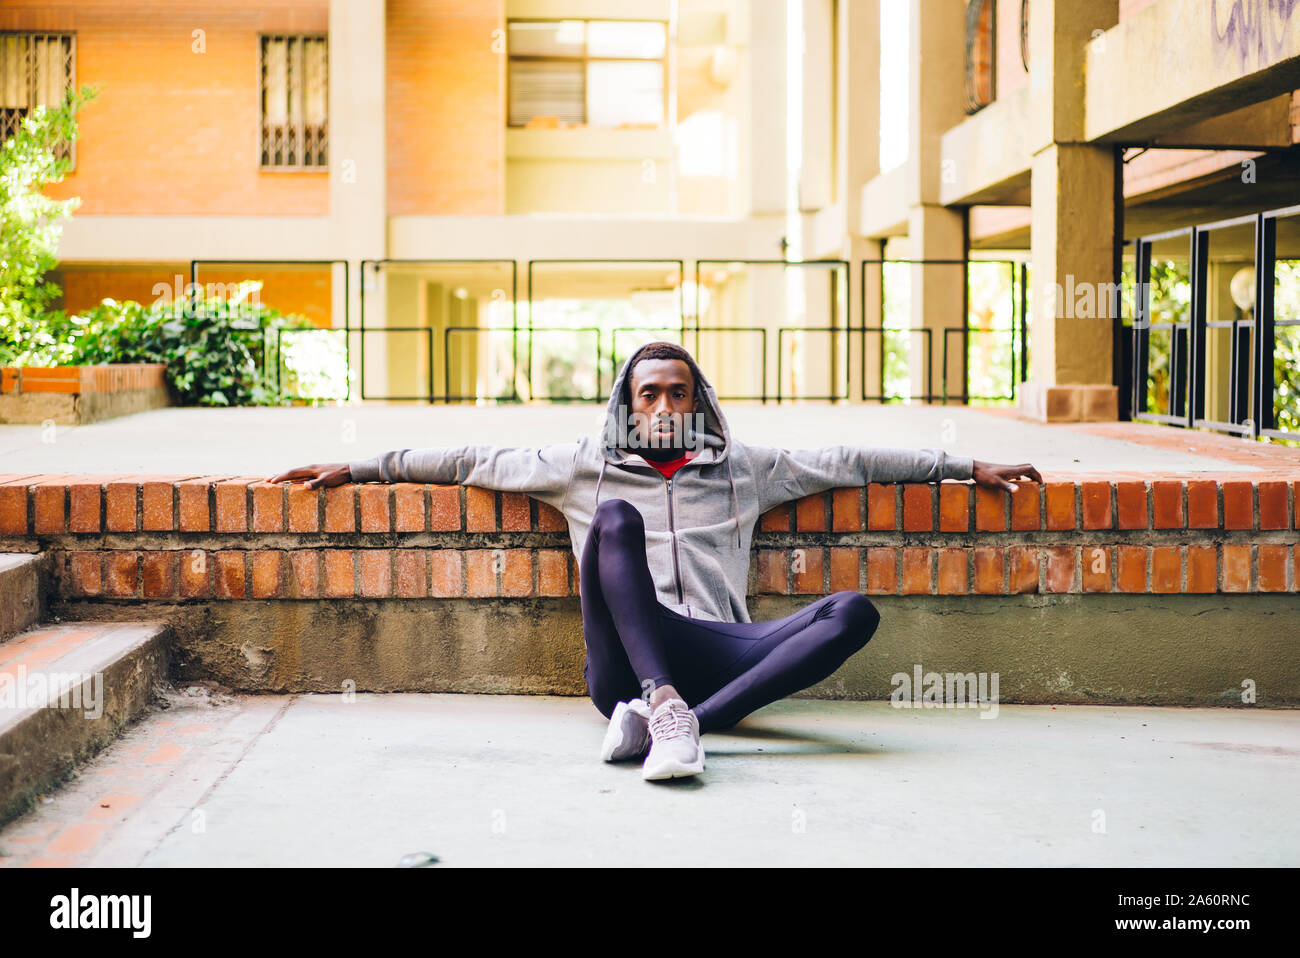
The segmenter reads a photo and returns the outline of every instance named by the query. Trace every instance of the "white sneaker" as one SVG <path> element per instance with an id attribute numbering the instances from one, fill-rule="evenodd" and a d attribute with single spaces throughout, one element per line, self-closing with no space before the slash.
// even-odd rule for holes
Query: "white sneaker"
<path id="1" fill-rule="evenodd" d="M 601 759 L 607 763 L 643 757 L 650 748 L 651 742 L 649 730 L 650 708 L 644 700 L 638 698 L 616 704 L 601 748 Z"/>
<path id="2" fill-rule="evenodd" d="M 643 767 L 643 779 L 657 780 L 694 775 L 704 771 L 704 750 L 700 741 L 699 726 L 697 718 L 684 701 L 678 698 L 670 698 L 661 703 L 652 713 L 649 724 L 652 745 Z"/>

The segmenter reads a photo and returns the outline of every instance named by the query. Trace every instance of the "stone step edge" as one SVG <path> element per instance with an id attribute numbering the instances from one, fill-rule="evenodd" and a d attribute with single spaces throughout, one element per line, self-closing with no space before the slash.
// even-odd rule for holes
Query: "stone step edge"
<path id="1" fill-rule="evenodd" d="M 52 561 L 49 553 L 6 553 L 0 553 L 0 644 L 5 642 L 41 621 L 46 611 L 46 598 L 49 593 Z"/>
<path id="2" fill-rule="evenodd" d="M 56 625 L 38 625 L 23 634 L 81 626 L 96 633 L 64 655 L 33 670 L 0 668 L 0 825 L 23 814 L 40 795 L 67 780 L 76 768 L 108 744 L 150 704 L 156 683 L 168 675 L 172 629 L 168 623 L 159 619 L 127 622 L 63 622 Z M 51 707 L 32 704 L 33 680 L 34 673 L 64 675 L 63 688 L 80 688 L 80 708 L 71 693 Z M 22 635 L 3 647 L 12 663 L 15 644 L 23 641 Z"/>

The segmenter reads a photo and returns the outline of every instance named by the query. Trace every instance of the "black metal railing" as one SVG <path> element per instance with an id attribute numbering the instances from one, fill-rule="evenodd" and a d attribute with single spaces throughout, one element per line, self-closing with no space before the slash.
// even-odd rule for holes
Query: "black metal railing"
<path id="1" fill-rule="evenodd" d="M 1300 316 L 1276 317 L 1277 222 L 1300 216 L 1300 205 L 1139 238 L 1131 244 L 1132 278 L 1125 283 L 1125 296 L 1132 305 L 1131 323 L 1122 324 L 1123 381 L 1119 384 L 1134 419 L 1191 428 L 1202 428 L 1251 438 L 1300 439 L 1294 430 L 1280 429 L 1274 405 L 1280 394 L 1294 403 L 1295 382 L 1288 380 L 1282 394 L 1274 375 L 1278 328 L 1300 327 Z M 1232 318 L 1211 319 L 1211 297 L 1217 293 L 1222 303 L 1223 291 L 1210 289 L 1211 241 L 1217 232 L 1231 230 L 1253 233 L 1250 262 L 1254 275 L 1249 307 L 1237 303 Z M 1185 316 L 1153 321 L 1153 263 L 1183 262 L 1185 256 L 1188 294 Z M 1211 380 L 1209 336 L 1214 329 L 1224 330 L 1227 349 L 1226 380 Z M 1212 384 L 1226 392 L 1227 420 L 1207 415 L 1207 391 Z M 1186 253 L 1178 252 L 1174 260 L 1161 259 L 1155 248 L 1167 249 L 1185 242 Z M 1153 409 L 1153 397 L 1163 387 L 1167 388 L 1168 401 Z"/>
<path id="2" fill-rule="evenodd" d="M 590 272 L 594 277 L 609 269 L 656 274 L 666 269 L 676 276 L 676 322 L 674 326 L 648 326 L 646 330 L 659 329 L 682 336 L 685 330 L 685 261 L 678 259 L 582 258 L 530 259 L 527 265 L 527 328 L 523 330 L 527 338 L 527 357 L 525 363 L 525 379 L 530 397 L 563 402 L 579 401 L 604 402 L 618 369 L 613 355 L 616 346 L 614 330 L 627 331 L 632 327 L 620 326 L 608 330 L 604 327 L 538 324 L 535 303 L 552 299 L 540 289 L 545 274 L 550 271 L 574 273 Z M 555 331 L 589 332 L 596 331 L 595 356 L 595 391 L 593 396 L 552 396 L 548 393 L 540 397 L 534 387 L 534 336 Z M 601 345 L 603 331 L 609 331 L 612 336 L 608 353 Z"/>
<path id="3" fill-rule="evenodd" d="M 865 361 L 860 367 L 862 384 L 859 397 L 862 401 L 896 401 L 906 399 L 927 402 L 1016 401 L 1016 383 L 1026 381 L 1028 365 L 1028 284 L 1026 263 L 1012 260 L 928 259 L 867 259 L 860 263 L 861 278 L 860 325 L 852 330 L 861 334 L 861 355 L 867 356 L 866 334 L 872 331 L 881 335 L 883 345 L 877 352 L 876 374 L 882 386 L 881 394 L 867 394 Z M 933 373 L 934 327 L 904 325 L 890 322 L 888 267 L 905 267 L 927 270 L 960 268 L 962 300 L 960 311 L 967 323 L 936 328 L 941 336 L 941 391 L 935 394 Z M 925 389 L 922 393 L 903 396 L 883 393 L 886 378 L 887 340 L 905 335 L 925 337 Z M 970 284 L 972 267 L 1004 267 L 1008 270 L 1007 295 L 1008 328 L 976 326 L 970 323 Z M 969 388 L 972 333 L 1007 337 L 1008 389 L 1005 394 L 972 394 Z M 868 267 L 879 270 L 875 307 L 885 321 L 883 326 L 867 326 L 868 302 Z M 958 388 L 954 388 L 954 377 L 949 374 L 950 340 L 956 336 L 961 336 L 962 371 Z"/>
<path id="4" fill-rule="evenodd" d="M 697 260 L 694 265 L 693 311 L 688 312 L 686 283 L 676 283 L 674 314 L 667 323 L 596 325 L 535 323 L 537 300 L 549 298 L 539 290 L 539 279 L 548 267 L 605 267 L 621 264 L 670 269 L 679 277 L 686 276 L 683 260 L 528 260 L 526 299 L 518 299 L 518 264 L 507 259 L 385 259 L 360 261 L 359 325 L 351 325 L 350 285 L 345 267 L 342 328 L 276 332 L 276 385 L 282 384 L 282 339 L 288 335 L 343 335 L 349 370 L 355 344 L 359 362 L 359 399 L 441 402 L 482 401 L 521 402 L 531 398 L 554 402 L 602 402 L 627 350 L 619 345 L 631 333 L 650 333 L 691 346 L 698 361 L 707 366 L 717 361 L 711 352 L 734 356 L 746 349 L 753 356 L 756 391 L 719 392 L 719 399 L 785 402 L 792 400 L 841 401 L 852 398 L 854 368 L 858 379 L 857 397 L 867 402 L 1013 400 L 1027 368 L 1027 299 L 1024 264 L 1002 260 L 863 260 L 857 266 L 863 283 L 855 310 L 848 281 L 852 264 L 846 260 Z M 891 322 L 867 325 L 867 270 L 879 269 L 880 308 L 884 310 L 886 267 L 961 268 L 965 277 L 979 263 L 1008 268 L 1010 328 L 981 327 L 968 323 L 946 327 L 923 327 Z M 499 269 L 501 281 L 492 298 L 502 300 L 507 322 L 497 327 L 454 322 L 437 325 L 377 325 L 367 318 L 367 301 L 385 270 L 441 270 L 440 281 L 453 283 L 456 269 Z M 709 283 L 704 276 L 714 268 L 799 270 L 827 284 L 815 292 L 825 308 L 824 323 L 810 312 L 805 324 L 741 325 L 706 321 L 709 311 L 701 304 Z M 543 387 L 544 378 L 554 373 L 538 365 L 538 342 L 551 335 L 591 339 L 586 351 L 595 388 L 565 395 Z M 975 340 L 984 336 L 1005 338 L 1011 376 L 1007 393 L 975 396 L 967 387 L 968 355 Z M 384 355 L 412 363 L 423 389 L 380 393 L 367 386 L 367 349 L 376 337 L 420 339 L 415 348 L 385 347 Z M 472 350 L 480 351 L 483 336 L 502 338 L 490 348 L 499 352 L 504 389 L 456 392 L 453 372 Z M 885 356 L 893 339 L 911 338 L 919 347 L 905 364 L 924 363 L 924 392 L 917 394 L 885 390 Z M 815 338 L 825 338 L 824 348 L 803 347 L 805 355 L 829 372 L 829 390 L 819 393 L 786 388 L 796 366 L 792 346 Z M 342 260 L 196 260 L 191 263 L 191 282 L 197 285 L 200 265 L 272 267 L 345 264 Z M 948 354 L 959 347 L 963 356 L 962 382 L 950 381 Z M 942 379 L 936 392 L 933 364 L 936 331 L 942 336 Z M 873 355 L 881 389 L 876 393 L 868 388 L 868 360 Z M 713 337 L 735 345 L 709 346 L 706 341 Z M 963 313 L 970 296 L 963 281 Z"/>
<path id="5" fill-rule="evenodd" d="M 387 331 L 406 331 L 406 327 L 378 326 L 366 327 L 366 292 L 372 291 L 379 275 L 386 268 L 414 268 L 437 269 L 495 267 L 509 272 L 511 333 L 511 370 L 518 370 L 518 320 L 516 306 L 518 297 L 517 264 L 513 259 L 408 259 L 361 259 L 359 266 L 362 280 L 359 307 L 360 354 L 359 361 L 359 399 L 364 400 L 394 401 L 414 400 L 454 402 L 487 399 L 499 402 L 521 402 L 515 375 L 511 375 L 509 393 L 487 396 L 475 394 L 438 396 L 436 392 L 436 357 L 433 351 L 433 326 L 417 327 L 429 329 L 429 346 L 426 358 L 426 377 L 428 385 L 428 396 L 377 395 L 367 393 L 366 380 L 365 339 L 367 335 L 383 334 Z M 449 336 L 444 334 L 444 383 L 449 384 L 447 373 L 450 367 Z M 449 324 L 446 333 L 463 327 Z M 490 327 L 482 331 L 504 332 Z M 505 287 L 500 287 L 503 299 Z"/>
<path id="6" fill-rule="evenodd" d="M 675 307 L 664 322 L 607 325 L 537 324 L 534 319 L 539 277 L 548 267 L 605 267 L 634 264 L 671 270 L 678 280 L 686 276 L 686 260 L 528 260 L 528 297 L 520 302 L 517 262 L 509 259 L 389 259 L 360 261 L 359 326 L 351 325 L 350 264 L 344 260 L 194 260 L 190 263 L 191 293 L 198 306 L 201 267 L 267 269 L 342 266 L 343 303 L 332 304 L 334 315 L 342 314 L 342 327 L 275 330 L 275 384 L 282 386 L 285 336 L 342 336 L 348 381 L 335 399 L 352 399 L 350 376 L 354 337 L 360 358 L 359 399 L 368 400 L 521 402 L 533 398 L 556 402 L 602 402 L 624 356 L 627 334 L 649 333 L 694 346 L 695 357 L 706 367 L 716 360 L 700 352 L 705 337 L 724 337 L 723 355 L 753 354 L 758 391 L 719 394 L 723 400 L 848 400 L 856 368 L 859 400 L 885 402 L 916 400 L 932 402 L 1013 401 L 1028 372 L 1029 305 L 1027 264 L 1016 260 L 860 260 L 857 292 L 850 291 L 848 260 L 696 260 L 692 310 L 688 311 L 686 282 L 675 283 Z M 1277 315 L 1278 224 L 1287 224 L 1287 261 L 1300 258 L 1300 205 L 1138 238 L 1129 243 L 1128 265 L 1114 304 L 1115 362 L 1121 395 L 1119 417 L 1254 437 L 1296 441 L 1296 379 L 1278 380 L 1274 368 L 1279 336 L 1300 329 L 1300 314 Z M 383 271 L 408 268 L 450 271 L 491 268 L 501 276 L 491 294 L 506 309 L 504 325 L 487 327 L 461 322 L 424 325 L 366 325 L 367 294 Z M 740 325 L 706 321 L 704 273 L 715 267 L 823 271 L 828 286 L 817 294 L 826 314 L 805 316 L 806 324 Z M 961 268 L 963 323 L 942 327 L 905 325 L 886 309 L 892 267 Z M 1254 276 L 1252 306 L 1227 319 L 1212 316 L 1209 274 L 1213 239 L 1229 230 L 1253 232 L 1250 254 Z M 423 365 L 424 391 L 380 395 L 366 388 L 366 345 L 373 337 L 422 336 L 421 346 L 396 355 Z M 552 335 L 591 338 L 583 362 L 589 362 L 594 388 L 563 395 L 538 386 L 539 377 L 556 376 L 554 369 L 536 367 L 535 341 Z M 970 271 L 983 263 L 1008 268 L 1010 328 L 976 325 L 970 310 Z M 453 368 L 479 354 L 482 336 L 509 337 L 508 356 L 495 344 L 506 389 L 454 392 Z M 974 394 L 970 388 L 972 345 L 985 336 L 996 343 L 985 355 L 1005 354 L 1011 374 L 1004 393 Z M 816 395 L 786 389 L 795 366 L 792 345 L 824 336 L 824 351 L 802 347 L 829 376 L 829 390 Z M 1152 264 L 1175 262 L 1188 294 L 1164 320 L 1153 321 Z M 886 357 L 893 348 L 893 362 L 925 385 L 922 393 L 886 389 Z M 265 327 L 252 323 L 246 332 L 257 344 L 264 372 L 271 349 Z M 1219 391 L 1226 417 L 1206 414 L 1210 386 Z M 941 336 L 938 392 L 933 362 L 936 332 Z M 960 350 L 961 373 L 949 369 L 951 355 Z M 912 355 L 900 360 L 904 338 L 913 340 Z M 867 325 L 868 314 L 883 316 L 880 324 Z M 1209 371 L 1209 358 L 1218 359 L 1219 373 Z M 770 384 L 769 361 L 775 370 L 775 388 Z M 923 377 L 911 372 L 923 362 Z M 869 389 L 869 375 L 881 388 Z"/>
<path id="7" fill-rule="evenodd" d="M 349 319 L 350 289 L 349 264 L 347 260 L 337 259 L 316 260 L 304 259 L 251 260 L 245 259 L 191 259 L 189 268 L 190 284 L 186 297 L 187 307 L 196 316 L 203 318 L 208 297 L 198 295 L 208 287 L 199 283 L 199 266 L 220 267 L 257 267 L 282 268 L 323 267 L 329 269 L 332 281 L 334 267 L 341 265 L 343 330 L 333 326 L 314 329 L 293 329 L 276 326 L 274 339 L 275 373 L 274 379 L 277 392 L 287 399 L 302 400 L 346 401 L 349 397 L 350 389 L 345 378 L 343 396 L 303 396 L 282 390 L 282 375 L 284 368 L 283 335 L 335 335 L 343 331 L 344 371 L 350 370 L 350 324 Z M 264 318 L 259 316 L 257 320 L 244 323 L 232 322 L 231 329 L 245 331 L 259 342 L 259 372 L 263 380 L 267 379 L 268 338 Z"/>

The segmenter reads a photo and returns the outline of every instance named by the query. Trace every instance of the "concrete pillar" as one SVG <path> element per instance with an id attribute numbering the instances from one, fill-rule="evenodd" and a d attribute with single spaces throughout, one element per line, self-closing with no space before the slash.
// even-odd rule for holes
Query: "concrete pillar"
<path id="1" fill-rule="evenodd" d="M 941 135 L 964 119 L 965 0 L 910 0 L 910 86 L 908 187 L 909 197 L 909 244 L 912 260 L 964 260 L 966 253 L 965 212 L 940 206 Z M 964 274 L 960 265 L 913 266 L 911 288 L 912 326 L 930 330 L 931 358 L 929 369 L 929 389 L 936 403 L 944 392 L 943 341 L 945 327 L 964 326 Z M 927 393 L 924 333 L 912 337 L 910 371 L 912 396 Z M 947 392 L 955 399 L 962 393 L 962 355 L 959 336 L 949 336 L 950 354 L 947 369 Z"/>
<path id="2" fill-rule="evenodd" d="M 1114 154 L 1111 148 L 1074 144 L 1054 144 L 1034 155 L 1032 170 L 1031 256 L 1034 282 L 1030 342 L 1030 376 L 1022 394 L 1022 409 L 1042 421 L 1117 419 L 1118 388 L 1112 383 L 1110 292 L 1113 281 L 1114 193 Z"/>
<path id="3" fill-rule="evenodd" d="M 359 322 L 363 286 L 357 265 L 361 259 L 380 259 L 387 255 L 385 82 L 385 5 L 367 0 L 329 0 L 328 96 L 330 229 L 337 258 L 346 259 L 352 272 L 350 314 L 354 324 Z M 366 369 L 385 367 L 383 336 L 369 336 L 366 343 Z M 385 312 L 381 295 L 367 298 L 367 326 L 382 324 Z M 367 376 L 366 391 L 381 394 L 390 392 L 383 378 Z M 353 337 L 353 368 L 359 370 L 359 337 Z"/>
<path id="4" fill-rule="evenodd" d="M 366 398 L 400 394 L 401 388 L 395 388 L 389 374 L 389 355 L 402 356 L 405 344 L 392 338 L 400 334 L 378 334 L 369 332 L 363 336 L 357 332 L 353 334 L 352 362 L 357 376 L 352 398 L 360 400 L 363 386 Z M 364 288 L 365 329 L 372 330 L 400 323 L 392 322 L 389 315 L 390 293 L 394 309 L 400 313 L 412 301 L 400 276 L 396 277 L 396 289 L 390 289 L 390 282 L 395 278 L 384 270 L 367 267 L 362 272 L 362 284 Z M 365 378 L 363 383 L 361 375 L 363 350 Z"/>
<path id="5" fill-rule="evenodd" d="M 787 0 L 755 0 L 748 6 L 750 30 L 749 60 L 751 93 L 749 111 L 750 201 L 752 216 L 785 216 L 787 188 L 787 108 L 786 42 Z"/>
<path id="6" fill-rule="evenodd" d="M 1021 391 L 1021 410 L 1041 421 L 1113 420 L 1118 417 L 1118 387 L 1113 383 L 1111 285 L 1116 281 L 1114 255 L 1117 192 L 1116 157 L 1111 145 L 1094 146 L 1084 142 L 1084 51 L 1087 40 L 1118 22 L 1118 0 L 1081 4 L 1068 0 L 1032 0 L 1030 16 L 1032 187 L 1031 255 L 1034 284 L 1030 336 L 1030 377 Z"/>
<path id="7" fill-rule="evenodd" d="M 965 326 L 965 270 L 962 264 L 966 251 L 965 212 L 930 204 L 913 206 L 909 218 L 910 259 L 928 261 L 913 264 L 910 270 L 912 326 L 929 330 L 930 380 L 926 380 L 926 333 L 914 333 L 911 340 L 910 393 L 915 396 L 925 395 L 928 387 L 932 402 L 942 402 L 945 390 L 944 343 L 945 329 Z M 960 334 L 947 334 L 948 344 L 946 391 L 949 402 L 961 402 L 963 390 L 963 342 Z"/>
<path id="8" fill-rule="evenodd" d="M 836 107 L 834 88 L 837 78 L 834 50 L 835 32 L 835 15 L 832 0 L 802 0 L 803 38 L 801 80 L 801 153 L 798 188 L 798 206 L 801 211 L 813 211 L 832 205 L 834 193 L 835 157 L 834 151 Z"/>
<path id="9" fill-rule="evenodd" d="M 384 335 L 367 335 L 367 393 L 378 395 L 420 396 L 428 393 L 427 343 L 426 334 L 408 329 Z M 422 327 L 428 323 L 423 298 L 425 282 L 412 272 L 384 274 L 384 284 L 387 315 L 374 315 L 372 324 L 370 309 L 375 300 L 368 299 L 367 326 Z"/>
<path id="10" fill-rule="evenodd" d="M 908 0 L 911 4 L 909 35 L 909 205 L 938 204 L 941 179 L 941 139 L 943 134 L 964 119 L 965 0 Z"/>
<path id="11" fill-rule="evenodd" d="M 751 219 L 766 224 L 781 224 L 781 235 L 786 234 L 790 167 L 787 161 L 788 84 L 787 25 L 789 12 L 787 0 L 753 0 L 742 7 L 749 12 L 749 66 L 748 145 Z M 777 392 L 777 326 L 796 324 L 795 309 L 800 305 L 790 301 L 786 281 L 779 266 L 751 268 L 746 285 L 745 312 L 737 313 L 733 324 L 760 327 L 767 329 L 766 379 L 770 395 Z M 720 349 L 738 350 L 758 337 L 748 333 L 721 336 Z M 775 244 L 769 249 L 756 250 L 754 259 L 781 259 L 783 250 Z M 787 342 L 785 367 L 788 376 L 790 346 Z M 761 381 L 762 370 L 754 369 L 754 382 Z"/>
<path id="12" fill-rule="evenodd" d="M 880 84 L 880 0 L 843 0 L 836 4 L 836 67 L 835 176 L 834 203 L 842 211 L 844 240 L 840 256 L 850 261 L 848 326 L 883 326 L 883 304 L 879 265 L 867 266 L 865 285 L 861 260 L 880 260 L 884 244 L 861 236 L 861 195 L 864 185 L 879 173 Z M 880 370 L 882 337 L 879 333 L 851 333 L 849 349 L 850 398 L 856 402 L 862 393 L 878 396 L 881 392 Z"/>
<path id="13" fill-rule="evenodd" d="M 861 265 L 864 260 L 880 260 L 883 256 L 883 242 L 852 236 L 847 246 L 845 257 L 851 264 L 849 309 L 849 326 L 882 327 L 884 315 L 882 268 L 878 263 L 868 263 L 865 268 Z M 853 333 L 849 353 L 851 358 L 850 369 L 851 396 L 856 402 L 863 393 L 869 396 L 882 395 L 882 381 L 881 370 L 883 334 L 877 332 Z"/>
<path id="14" fill-rule="evenodd" d="M 842 0 L 836 6 L 836 109 L 835 170 L 836 176 L 835 201 L 845 206 L 846 232 L 855 237 L 860 235 L 861 193 L 863 186 L 879 173 L 880 83 L 880 21 L 879 0 Z"/>

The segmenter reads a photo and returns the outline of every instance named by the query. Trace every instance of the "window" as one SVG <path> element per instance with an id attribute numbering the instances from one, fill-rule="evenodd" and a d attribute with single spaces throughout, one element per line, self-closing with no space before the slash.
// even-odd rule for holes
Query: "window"
<path id="1" fill-rule="evenodd" d="M 965 88 L 966 112 L 971 115 L 991 103 L 994 99 L 995 61 L 995 33 L 996 9 L 995 0 L 968 0 L 966 10 L 965 50 L 966 54 Z"/>
<path id="2" fill-rule="evenodd" d="M 509 70 L 508 81 L 508 123 L 511 127 L 581 125 L 598 127 L 663 126 L 666 115 L 666 72 L 667 24 L 659 21 L 558 20 L 513 20 L 508 23 Z"/>
<path id="3" fill-rule="evenodd" d="M 261 39 L 261 167 L 271 169 L 325 169 L 328 164 L 327 93 L 327 39 L 323 36 L 262 35 Z"/>
<path id="4" fill-rule="evenodd" d="M 57 107 L 63 103 L 74 86 L 73 35 L 65 34 L 0 32 L 0 144 L 20 129 L 22 121 L 34 106 Z M 75 162 L 74 144 L 60 140 L 55 147 L 56 155 Z"/>

